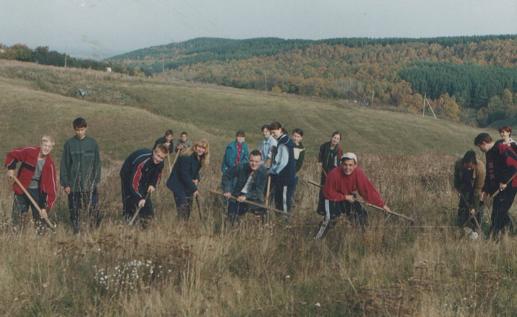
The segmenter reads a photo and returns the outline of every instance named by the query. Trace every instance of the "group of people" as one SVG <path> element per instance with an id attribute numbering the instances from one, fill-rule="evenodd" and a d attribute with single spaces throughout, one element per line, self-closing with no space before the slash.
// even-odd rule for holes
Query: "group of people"
<path id="1" fill-rule="evenodd" d="M 297 175 L 303 165 L 306 151 L 302 143 L 304 134 L 302 129 L 296 128 L 289 135 L 281 123 L 275 121 L 261 127 L 263 138 L 255 149 L 250 151 L 244 131 L 238 130 L 233 141 L 226 146 L 221 166 L 221 195 L 226 198 L 228 219 L 232 223 L 238 222 L 240 216 L 248 212 L 263 216 L 269 211 L 277 212 L 289 218 L 293 211 L 293 199 L 299 179 Z M 124 162 L 120 171 L 123 216 L 128 220 L 137 216 L 145 225 L 154 215 L 151 195 L 159 183 L 167 159 L 170 170 L 166 184 L 173 194 L 178 218 L 188 221 L 193 203 L 199 195 L 200 170 L 209 163 L 210 152 L 208 141 L 203 139 L 192 144 L 185 131 L 176 141 L 172 130 L 167 130 L 162 138 L 157 139 L 152 149 L 140 149 L 130 154 Z M 511 222 L 508 211 L 517 192 L 517 144 L 511 138 L 511 127 L 500 128 L 502 139 L 495 142 L 486 132 L 478 135 L 474 142 L 486 156 L 486 168 L 473 151 L 468 151 L 454 166 L 454 186 L 459 193 L 458 223 L 474 232 L 482 221 L 484 202 L 489 196 L 493 198 L 492 231 L 496 234 L 510 226 Z M 340 132 L 336 131 L 331 136 L 330 140 L 320 146 L 318 160 L 321 171 L 319 200 L 316 212 L 324 216 L 322 228 L 343 214 L 352 222 L 364 229 L 368 223 L 368 215 L 364 205 L 369 204 L 387 212 L 392 212 L 359 165 L 357 154 L 343 151 Z M 76 118 L 72 124 L 75 135 L 65 142 L 60 167 L 60 183 L 68 197 L 68 204 L 72 229 L 77 234 L 80 230 L 83 210 L 90 226 L 98 226 L 103 218 L 99 208 L 97 187 L 101 178 L 101 161 L 99 147 L 96 141 L 87 135 L 87 121 L 83 118 Z M 13 185 L 14 199 L 12 218 L 15 225 L 26 223 L 29 219 L 28 210 L 32 205 L 32 215 L 36 224 L 42 224 L 56 200 L 57 192 L 56 169 L 50 154 L 55 143 L 52 137 L 43 135 L 40 146 L 15 148 L 6 155 L 5 164 L 8 170 L 8 176 L 18 181 Z M 14 173 L 20 162 L 17 177 Z M 31 197 L 37 205 L 31 204 Z"/>

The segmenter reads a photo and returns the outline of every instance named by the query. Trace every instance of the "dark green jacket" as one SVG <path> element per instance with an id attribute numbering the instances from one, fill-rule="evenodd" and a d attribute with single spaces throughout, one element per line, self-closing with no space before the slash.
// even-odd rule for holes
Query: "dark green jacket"
<path id="1" fill-rule="evenodd" d="M 83 192 L 92 191 L 100 181 L 101 173 L 101 163 L 98 144 L 93 138 L 87 136 L 81 140 L 76 137 L 70 138 L 64 145 L 64 150 L 62 155 L 60 173 L 60 178 L 61 186 L 66 187 L 71 187 L 71 192 Z"/>
<path id="2" fill-rule="evenodd" d="M 222 184 L 223 192 L 229 192 L 235 196 L 239 196 L 242 194 L 242 190 L 252 172 L 248 162 L 245 162 L 226 170 L 222 178 Z M 264 202 L 264 194 L 266 185 L 267 171 L 265 167 L 262 164 L 254 174 L 248 191 L 246 194 L 246 199 L 257 202 L 262 203 Z"/>

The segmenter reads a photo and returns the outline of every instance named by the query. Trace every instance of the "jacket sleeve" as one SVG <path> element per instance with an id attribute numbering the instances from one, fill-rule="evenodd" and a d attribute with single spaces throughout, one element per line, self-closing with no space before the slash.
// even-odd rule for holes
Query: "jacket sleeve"
<path id="1" fill-rule="evenodd" d="M 225 152 L 222 163 L 221 169 L 222 173 L 223 173 L 233 165 L 231 161 L 231 155 L 232 150 L 230 146 L 231 145 L 228 145 L 225 150 Z"/>
<path id="2" fill-rule="evenodd" d="M 48 179 L 49 181 L 48 183 L 42 184 L 41 190 L 44 197 L 45 204 L 44 208 L 48 211 L 54 206 L 57 196 L 56 172 L 55 166 L 53 162 L 51 162 L 49 166 L 49 170 L 50 174 Z"/>
<path id="3" fill-rule="evenodd" d="M 338 186 L 337 187 L 339 180 L 335 175 L 336 174 L 329 174 L 329 175 L 326 179 L 325 184 L 323 188 L 323 192 L 325 199 L 336 202 L 343 201 L 345 200 L 345 194 L 340 192 L 337 190 Z"/>
<path id="4" fill-rule="evenodd" d="M 223 173 L 222 180 L 221 185 L 222 183 L 222 189 L 224 193 L 230 192 L 232 194 L 233 190 L 232 186 L 234 175 L 236 175 L 238 167 L 238 165 L 228 169 Z"/>
<path id="5" fill-rule="evenodd" d="M 71 155 L 69 142 L 66 142 L 63 151 L 60 166 L 60 182 L 62 187 L 70 187 L 71 185 L 70 177 L 71 161 Z"/>
<path id="6" fill-rule="evenodd" d="M 323 159 L 324 153 L 324 148 L 325 144 L 324 144 L 320 145 L 320 146 L 318 158 L 318 162 L 321 163 L 322 163 L 324 158 Z"/>
<path id="7" fill-rule="evenodd" d="M 300 171 L 302 166 L 303 166 L 305 155 L 305 149 L 302 149 L 299 155 L 298 159 L 296 163 L 296 172 L 298 172 Z"/>
<path id="8" fill-rule="evenodd" d="M 144 198 L 144 197 L 140 192 L 140 185 L 142 177 L 142 169 L 145 161 L 139 163 L 135 166 L 131 166 L 131 169 L 129 175 L 131 183 L 130 189 L 131 188 L 130 192 L 133 199 L 137 199 L 139 200 Z"/>
<path id="9" fill-rule="evenodd" d="M 158 183 L 159 183 L 163 169 L 164 165 L 164 162 L 161 162 L 157 168 L 155 169 L 153 177 L 150 181 L 150 183 L 149 185 L 154 187 L 156 188 Z"/>
<path id="10" fill-rule="evenodd" d="M 11 150 L 6 156 L 4 163 L 5 166 L 9 169 L 16 169 L 16 166 L 18 162 L 24 162 L 27 158 L 28 152 L 24 149 L 26 148 L 16 148 L 12 150 Z"/>
<path id="11" fill-rule="evenodd" d="M 101 177 L 101 165 L 100 152 L 99 147 L 97 143 L 95 143 L 95 157 L 94 161 L 95 167 L 94 166 L 95 175 L 94 184 L 96 185 L 100 183 Z"/>
<path id="12" fill-rule="evenodd" d="M 241 163 L 244 162 L 248 162 L 249 160 L 249 149 L 247 143 L 245 143 L 243 144 L 242 153 L 242 157 L 240 161 Z"/>
<path id="13" fill-rule="evenodd" d="M 270 170 L 270 174 L 277 175 L 287 166 L 289 158 L 289 153 L 286 145 L 280 145 L 277 150 L 278 150 L 273 163 Z"/>
<path id="14" fill-rule="evenodd" d="M 266 184 L 267 177 L 266 174 L 265 170 L 263 171 L 257 170 L 254 181 L 254 186 L 253 190 L 249 191 L 247 195 L 246 196 L 247 199 L 261 203 L 265 202 L 264 201 L 264 195 Z"/>
<path id="15" fill-rule="evenodd" d="M 481 194 L 482 190 L 485 180 L 486 174 L 484 162 L 478 161 L 475 171 L 476 175 L 474 186 L 473 208 L 478 209 L 480 204 Z"/>
<path id="16" fill-rule="evenodd" d="M 357 178 L 357 188 L 361 197 L 366 201 L 371 204 L 375 205 L 382 208 L 385 204 L 379 193 L 373 185 L 362 171 L 363 170 L 357 170 L 358 173 Z"/>

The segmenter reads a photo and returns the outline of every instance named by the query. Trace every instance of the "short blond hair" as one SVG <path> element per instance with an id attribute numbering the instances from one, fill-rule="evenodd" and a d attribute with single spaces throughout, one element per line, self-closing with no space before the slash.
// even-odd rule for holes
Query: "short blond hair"
<path id="1" fill-rule="evenodd" d="M 45 143 L 49 143 L 53 146 L 55 145 L 55 141 L 53 137 L 49 135 L 43 135 L 41 138 L 41 144 Z"/>

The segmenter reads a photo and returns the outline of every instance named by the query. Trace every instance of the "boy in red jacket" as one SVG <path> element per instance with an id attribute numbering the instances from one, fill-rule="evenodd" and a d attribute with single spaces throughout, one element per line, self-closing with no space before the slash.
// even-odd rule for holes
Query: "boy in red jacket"
<path id="1" fill-rule="evenodd" d="M 329 221 L 344 213 L 355 223 L 360 224 L 363 230 L 367 224 L 367 213 L 363 206 L 357 200 L 357 195 L 361 196 L 367 203 L 380 207 L 386 211 L 390 211 L 389 207 L 385 204 L 379 193 L 371 183 L 363 171 L 357 164 L 357 156 L 353 153 L 345 153 L 341 158 L 340 165 L 332 170 L 328 173 L 323 191 L 325 199 L 325 221 Z"/>
<path id="2" fill-rule="evenodd" d="M 17 184 L 13 184 L 13 189 L 15 194 L 12 215 L 13 225 L 24 225 L 27 220 L 27 214 L 29 206 L 31 206 L 33 219 L 39 228 L 42 222 L 40 217 L 48 218 L 47 211 L 51 209 L 55 202 L 57 189 L 56 180 L 56 171 L 50 153 L 55 143 L 52 137 L 45 135 L 41 138 L 41 145 L 38 147 L 30 147 L 16 148 L 10 151 L 6 156 L 4 163 L 8 170 L 8 177 L 13 178 L 15 173 L 17 162 L 21 163 L 17 177 L 21 183 L 38 204 L 42 212 L 41 217 L 36 207 L 31 205 L 29 198 L 24 194 L 22 190 Z"/>

